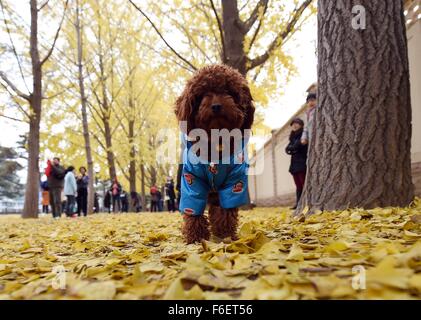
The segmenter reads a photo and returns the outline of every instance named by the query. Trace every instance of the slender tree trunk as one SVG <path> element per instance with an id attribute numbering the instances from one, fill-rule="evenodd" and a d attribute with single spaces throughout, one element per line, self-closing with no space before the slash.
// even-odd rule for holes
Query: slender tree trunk
<path id="1" fill-rule="evenodd" d="M 157 181 L 157 171 L 155 167 L 153 166 L 149 166 L 148 171 L 149 171 L 150 179 L 150 186 L 152 186 L 156 185 Z"/>
<path id="2" fill-rule="evenodd" d="M 145 170 L 143 162 L 140 167 L 141 173 L 141 189 L 142 201 L 142 205 L 143 211 L 146 211 L 146 203 L 145 178 Z"/>
<path id="3" fill-rule="evenodd" d="M 129 121 L 129 134 L 130 154 L 129 172 L 130 182 L 130 191 L 132 192 L 136 192 L 136 162 L 135 160 L 136 152 L 134 144 L 134 121 Z"/>
<path id="4" fill-rule="evenodd" d="M 98 43 L 100 51 L 98 55 L 99 59 L 100 77 L 101 84 L 102 88 L 102 99 L 101 103 L 102 109 L 102 119 L 104 126 L 104 134 L 107 157 L 107 160 L 109 168 L 109 172 L 110 180 L 113 181 L 116 176 L 116 168 L 115 164 L 114 153 L 112 149 L 112 131 L 110 125 L 111 106 L 109 104 L 107 96 L 106 87 L 107 83 L 106 82 L 105 70 L 103 52 L 101 32 L 101 27 L 99 23 L 98 28 Z"/>
<path id="5" fill-rule="evenodd" d="M 23 218 L 38 218 L 39 188 L 40 181 L 39 170 L 39 152 L 40 130 L 40 109 L 38 112 L 34 112 L 31 117 L 29 121 L 28 151 L 28 160 L 27 177 L 25 191 L 25 196 L 24 207 L 22 215 Z"/>
<path id="6" fill-rule="evenodd" d="M 385 0 L 340 1 L 330 0 L 319 0 L 318 7 L 319 42 L 318 47 L 318 90 L 319 104 L 315 114 L 315 123 L 310 142 L 308 174 L 304 193 L 297 211 L 299 214 L 307 205 L 311 212 L 315 210 L 338 210 L 354 207 L 367 208 L 393 206 L 407 206 L 413 199 L 414 194 L 411 178 L 411 108 L 406 31 L 403 10 L 403 1 Z M 356 17 L 352 13 L 353 5 L 361 4 L 365 8 L 367 20 L 366 30 L 359 30 L 352 27 L 352 19 Z"/>
<path id="7" fill-rule="evenodd" d="M 83 133 L 85 144 L 85 148 L 87 163 L 89 180 L 88 191 L 88 195 L 87 214 L 93 214 L 94 198 L 95 194 L 94 185 L 94 168 L 91 147 L 89 129 L 87 111 L 87 98 L 85 92 L 84 82 L 83 77 L 83 54 L 82 31 L 82 27 L 80 21 L 80 12 L 79 1 L 77 0 L 76 5 L 76 22 L 75 24 L 77 36 L 78 58 L 78 71 L 79 85 L 81 101 L 81 107 L 83 127 Z"/>
<path id="8" fill-rule="evenodd" d="M 112 149 L 112 137 L 110 124 L 108 118 L 104 118 L 103 121 L 104 124 L 105 142 L 107 150 L 106 151 L 107 157 L 107 161 L 109 168 L 109 172 L 110 180 L 112 181 L 116 176 L 116 171 L 114 153 Z"/>
<path id="9" fill-rule="evenodd" d="M 30 108 L 31 110 L 29 122 L 28 151 L 28 166 L 24 207 L 22 217 L 27 218 L 38 218 L 39 187 L 40 180 L 39 173 L 39 161 L 40 139 L 40 125 L 42 102 L 42 67 L 38 47 L 38 15 L 37 0 L 30 0 L 31 18 L 30 45 L 30 53 L 32 66 L 33 86 L 33 90 L 30 99 Z"/>
<path id="10" fill-rule="evenodd" d="M 130 148 L 130 152 L 129 175 L 129 184 L 130 192 L 137 192 L 136 183 L 137 176 L 136 163 L 136 151 L 134 139 L 135 139 L 135 127 L 136 117 L 135 102 L 133 94 L 133 78 L 129 78 L 129 99 L 128 103 L 130 112 L 129 111 L 128 124 L 128 140 Z M 132 212 L 135 209 L 130 201 L 130 208 Z"/>
<path id="11" fill-rule="evenodd" d="M 137 192 L 136 187 L 136 159 L 135 161 L 136 152 L 134 142 L 134 124 L 135 126 L 134 120 L 129 120 L 129 137 L 130 153 L 129 174 L 129 185 L 130 193 L 135 192 Z M 131 212 L 133 212 L 135 208 L 133 206 L 132 201 L 130 201 L 130 208 Z"/>

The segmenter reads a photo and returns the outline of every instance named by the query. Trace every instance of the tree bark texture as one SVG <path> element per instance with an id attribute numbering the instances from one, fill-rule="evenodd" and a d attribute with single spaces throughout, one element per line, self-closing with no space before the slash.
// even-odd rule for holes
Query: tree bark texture
<path id="1" fill-rule="evenodd" d="M 33 89 L 30 98 L 30 115 L 29 124 L 28 147 L 28 164 L 26 185 L 24 207 L 22 215 L 23 218 L 38 218 L 38 212 L 39 195 L 40 173 L 39 167 L 40 133 L 41 108 L 42 104 L 42 66 L 38 46 L 38 15 L 37 0 L 30 0 L 31 19 L 30 42 L 30 54 L 32 67 L 33 85 Z"/>
<path id="2" fill-rule="evenodd" d="M 229 1 L 221 1 L 222 7 L 223 28 L 225 51 L 225 56 L 223 60 L 224 63 L 238 70 L 241 74 L 246 75 L 247 71 L 246 66 L 247 57 L 244 48 L 245 33 L 242 27 L 242 23 L 239 17 L 239 12 L 237 2 L 237 0 L 233 0 Z"/>
<path id="3" fill-rule="evenodd" d="M 94 186 L 94 168 L 91 147 L 89 129 L 88 119 L 87 112 L 87 98 L 85 93 L 85 89 L 83 77 L 83 53 L 82 32 L 82 28 L 80 20 L 80 14 L 79 1 L 77 1 L 76 6 L 76 21 L 75 25 L 77 34 L 78 60 L 78 75 L 79 87 L 81 102 L 81 108 L 83 127 L 83 133 L 85 145 L 85 150 L 87 162 L 88 175 L 89 177 L 88 194 L 87 213 L 88 215 L 93 213 L 94 201 L 94 195 L 95 191 Z"/>
<path id="4" fill-rule="evenodd" d="M 306 206 L 313 212 L 317 210 L 340 210 L 352 207 L 368 208 L 409 205 L 414 198 L 413 185 L 411 179 L 411 108 L 407 43 L 405 23 L 403 12 L 403 0 L 318 0 L 318 101 L 309 152 L 307 179 L 303 196 L 296 213 L 301 213 Z M 352 20 L 357 15 L 352 13 L 353 5 L 362 5 L 366 12 L 366 29 L 353 29 Z"/>

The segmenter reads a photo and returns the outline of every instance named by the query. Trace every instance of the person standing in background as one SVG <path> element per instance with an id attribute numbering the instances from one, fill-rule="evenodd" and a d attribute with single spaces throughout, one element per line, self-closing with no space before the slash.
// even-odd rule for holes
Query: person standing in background
<path id="1" fill-rule="evenodd" d="M 121 210 L 122 212 L 126 212 L 126 214 L 129 210 L 129 205 L 128 196 L 126 191 L 122 190 L 121 194 L 120 195 L 122 209 Z"/>
<path id="2" fill-rule="evenodd" d="M 42 193 L 42 211 L 44 214 L 48 214 L 49 212 L 49 204 L 50 206 L 49 197 L 49 190 L 47 181 L 45 181 L 41 183 Z"/>
<path id="3" fill-rule="evenodd" d="M 120 183 L 118 181 L 116 176 L 114 179 L 110 191 L 111 189 L 112 196 L 113 212 L 120 212 L 121 210 L 121 200 L 120 196 L 122 189 L 122 187 Z"/>
<path id="4" fill-rule="evenodd" d="M 162 191 L 162 187 L 161 186 L 159 187 L 158 188 L 157 194 L 158 200 L 157 204 L 158 208 L 158 212 L 162 212 L 163 210 L 163 199 L 161 189 Z"/>
<path id="5" fill-rule="evenodd" d="M 292 128 L 289 139 L 289 143 L 286 148 L 286 153 L 291 156 L 291 161 L 289 171 L 292 175 L 296 186 L 296 205 L 292 208 L 293 210 L 297 207 L 303 191 L 305 181 L 307 166 L 307 159 L 308 145 L 301 142 L 303 133 L 304 125 L 303 120 L 299 118 L 295 118 L 290 125 Z"/>
<path id="6" fill-rule="evenodd" d="M 168 177 L 165 186 L 165 193 L 167 200 L 167 207 L 169 212 L 175 212 L 175 196 L 174 183 L 172 178 L 170 177 Z"/>
<path id="7" fill-rule="evenodd" d="M 307 124 L 303 131 L 301 139 L 301 144 L 305 145 L 309 144 L 310 140 L 311 140 L 312 132 L 314 124 L 316 107 L 317 107 L 317 97 L 316 93 L 309 93 L 307 97 L 306 101 L 308 108 L 306 112 L 307 116 Z"/>
<path id="8" fill-rule="evenodd" d="M 62 208 L 61 207 L 61 194 L 63 187 L 64 183 L 64 179 L 66 172 L 64 167 L 60 165 L 60 159 L 56 156 L 51 163 L 51 161 L 46 162 L 48 163 L 47 168 L 45 173 L 46 173 L 48 179 L 49 193 L 49 198 L 51 206 L 52 212 L 53 217 L 57 219 L 61 217 Z"/>
<path id="9" fill-rule="evenodd" d="M 135 212 L 138 213 L 141 211 L 142 207 L 141 208 L 141 203 L 140 198 L 138 193 L 133 191 L 133 192 L 130 193 L 131 201 L 131 205 L 133 209 L 134 207 Z"/>
<path id="10" fill-rule="evenodd" d="M 76 217 L 75 208 L 75 204 L 77 192 L 77 184 L 76 179 L 74 173 L 74 169 L 76 169 L 72 166 L 69 166 L 67 170 L 65 171 L 67 172 L 65 176 L 64 183 L 64 195 L 65 195 L 67 199 L 66 210 L 66 215 L 69 217 Z"/>
<path id="11" fill-rule="evenodd" d="M 99 196 L 97 192 L 95 192 L 94 195 L 94 213 L 99 213 L 100 209 L 99 204 Z"/>
<path id="12" fill-rule="evenodd" d="M 111 206 L 112 198 L 112 194 L 111 190 L 107 190 L 105 195 L 104 198 L 104 207 L 108 213 L 111 213 Z"/>
<path id="13" fill-rule="evenodd" d="M 158 203 L 159 199 L 158 194 L 158 189 L 156 186 L 152 186 L 150 189 L 151 202 L 150 211 L 152 212 L 156 212 L 158 209 Z"/>
<path id="14" fill-rule="evenodd" d="M 82 166 L 82 167 L 79 168 L 79 173 L 80 173 L 76 179 L 77 185 L 77 212 L 80 217 L 82 212 L 84 216 L 87 216 L 87 205 L 89 177 L 86 173 L 87 172 L 86 168 Z"/>

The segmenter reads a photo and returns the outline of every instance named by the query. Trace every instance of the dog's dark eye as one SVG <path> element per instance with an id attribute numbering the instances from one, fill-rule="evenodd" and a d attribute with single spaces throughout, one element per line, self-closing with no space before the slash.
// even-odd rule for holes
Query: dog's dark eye
<path id="1" fill-rule="evenodd" d="M 230 93 L 229 96 L 233 99 L 236 104 L 239 104 L 240 102 L 240 97 L 239 95 L 234 93 Z"/>
<path id="2" fill-rule="evenodd" d="M 203 99 L 203 96 L 199 96 L 195 98 L 193 105 L 193 107 L 195 110 L 198 109 Z"/>

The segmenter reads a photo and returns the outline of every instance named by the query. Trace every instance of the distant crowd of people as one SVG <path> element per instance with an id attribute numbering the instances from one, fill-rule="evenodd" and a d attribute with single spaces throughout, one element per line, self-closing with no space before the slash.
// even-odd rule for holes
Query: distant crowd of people
<path id="1" fill-rule="evenodd" d="M 150 197 L 151 201 L 150 210 L 151 212 L 164 211 L 164 202 L 167 206 L 167 211 L 171 212 L 175 212 L 178 207 L 178 200 L 176 204 L 176 198 L 174 182 L 172 178 L 168 177 L 164 187 L 158 187 L 154 184 L 150 189 Z M 162 195 L 162 189 L 164 193 L 164 198 Z"/>
<path id="2" fill-rule="evenodd" d="M 45 172 L 48 180 L 41 182 L 42 198 L 42 212 L 48 214 L 50 206 L 54 218 L 60 218 L 63 211 L 68 217 L 87 216 L 88 189 L 89 179 L 86 168 L 80 166 L 78 174 L 75 173 L 75 169 L 72 165 L 65 169 L 60 163 L 60 159 L 56 156 L 52 161 L 48 160 Z M 99 212 L 98 195 L 95 194 L 94 211 Z"/>
<path id="3" fill-rule="evenodd" d="M 53 218 L 60 218 L 63 212 L 69 217 L 87 216 L 89 175 L 88 177 L 86 167 L 80 167 L 78 173 L 75 172 L 74 166 L 64 167 L 60 164 L 60 159 L 56 156 L 52 161 L 48 160 L 45 172 L 48 180 L 41 182 L 42 200 L 42 212 L 48 215 L 50 206 Z M 103 205 L 104 211 L 110 213 L 129 212 L 131 208 L 135 212 L 147 211 L 147 208 L 143 208 L 141 196 L 136 192 L 130 192 L 130 195 L 125 191 L 116 176 L 112 181 L 110 189 L 106 190 L 103 199 Z M 172 177 L 168 177 L 165 185 L 161 187 L 154 185 L 150 188 L 149 199 L 149 210 L 152 212 L 164 211 L 165 202 L 168 212 L 175 212 L 178 206 L 177 203 L 174 183 Z M 94 204 L 94 213 L 100 212 L 99 201 L 99 196 L 95 191 Z M 148 202 L 146 198 L 144 202 Z"/>

